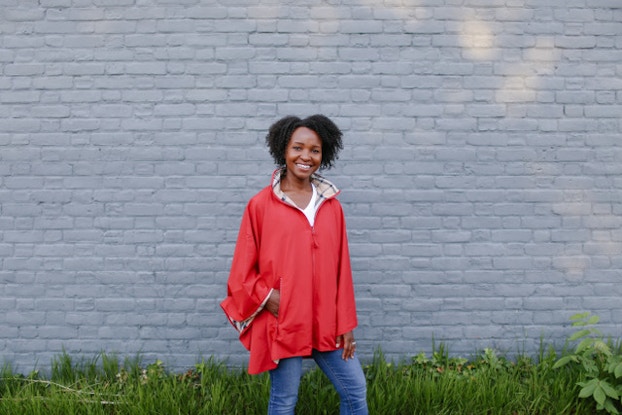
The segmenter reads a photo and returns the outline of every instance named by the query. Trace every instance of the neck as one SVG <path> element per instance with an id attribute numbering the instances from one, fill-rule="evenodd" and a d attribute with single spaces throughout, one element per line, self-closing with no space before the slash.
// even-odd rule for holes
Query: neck
<path id="1" fill-rule="evenodd" d="M 281 180 L 281 190 L 286 191 L 307 191 L 311 189 L 311 180 L 308 178 L 304 180 L 298 179 L 292 175 L 286 173 Z"/>

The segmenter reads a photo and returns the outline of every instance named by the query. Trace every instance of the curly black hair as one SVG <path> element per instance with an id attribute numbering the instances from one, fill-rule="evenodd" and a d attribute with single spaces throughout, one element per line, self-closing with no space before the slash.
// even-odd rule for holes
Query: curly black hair
<path id="1" fill-rule="evenodd" d="M 316 114 L 303 119 L 295 116 L 287 116 L 279 120 L 270 126 L 266 139 L 269 150 L 276 164 L 281 167 L 285 166 L 285 153 L 293 132 L 300 127 L 305 127 L 314 131 L 319 137 L 322 143 L 322 159 L 320 167 L 328 169 L 332 167 L 338 156 L 339 151 L 343 148 L 342 141 L 342 131 L 327 117 L 320 114 Z"/>

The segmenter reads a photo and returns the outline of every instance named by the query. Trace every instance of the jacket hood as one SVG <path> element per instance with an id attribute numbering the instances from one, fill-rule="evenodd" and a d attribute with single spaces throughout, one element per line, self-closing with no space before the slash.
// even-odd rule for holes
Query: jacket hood
<path id="1" fill-rule="evenodd" d="M 316 207 L 320 205 L 324 201 L 337 196 L 341 191 L 331 182 L 315 172 L 311 177 L 311 182 L 316 188 L 317 192 Z M 272 177 L 272 189 L 273 193 L 277 198 L 286 203 L 295 206 L 294 202 L 281 190 L 280 183 L 282 178 L 286 171 L 286 168 L 280 168 L 275 170 Z"/>

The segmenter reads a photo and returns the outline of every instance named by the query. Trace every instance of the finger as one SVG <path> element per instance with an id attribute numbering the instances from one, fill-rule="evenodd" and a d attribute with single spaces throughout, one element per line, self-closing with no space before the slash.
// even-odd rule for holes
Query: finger
<path id="1" fill-rule="evenodd" d="M 350 346 L 349 341 L 345 340 L 343 344 L 342 357 L 343 360 L 348 360 L 349 357 L 351 352 L 350 350 Z"/>
<path id="2" fill-rule="evenodd" d="M 354 357 L 356 342 L 347 341 L 344 346 L 344 349 L 342 353 L 342 359 L 347 360 Z"/>
<path id="3" fill-rule="evenodd" d="M 342 339 L 343 341 L 343 336 L 341 335 L 339 336 L 337 336 L 336 341 L 336 347 L 339 348 L 340 348 L 340 347 L 343 342 Z"/>
<path id="4" fill-rule="evenodd" d="M 356 341 L 352 341 L 350 344 L 349 351 L 349 357 L 352 358 L 354 357 L 356 346 Z"/>

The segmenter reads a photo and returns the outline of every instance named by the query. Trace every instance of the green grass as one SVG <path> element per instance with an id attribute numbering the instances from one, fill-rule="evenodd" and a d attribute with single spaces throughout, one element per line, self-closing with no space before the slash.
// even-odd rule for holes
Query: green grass
<path id="1" fill-rule="evenodd" d="M 267 375 L 250 376 L 242 370 L 229 369 L 222 363 L 211 359 L 202 361 L 184 373 L 169 373 L 160 360 L 144 366 L 139 358 L 121 361 L 115 356 L 101 354 L 90 360 L 76 360 L 65 353 L 53 360 L 49 375 L 45 377 L 36 372 L 25 375 L 18 374 L 7 365 L 0 372 L 0 414 L 50 415 L 95 414 L 245 414 L 262 414 L 266 412 L 270 381 Z M 577 382 L 581 380 L 581 371 L 568 367 L 552 369 L 559 356 L 554 350 L 541 351 L 536 357 L 520 356 L 511 359 L 500 356 L 488 349 L 470 359 L 450 357 L 442 345 L 430 355 L 420 354 L 399 362 L 388 362 L 379 350 L 364 369 L 368 382 L 368 401 L 371 414 L 506 414 L 510 415 L 567 414 L 596 414 L 592 401 L 578 398 Z M 339 414 L 338 398 L 330 383 L 320 370 L 314 368 L 303 375 L 297 414 Z"/>

